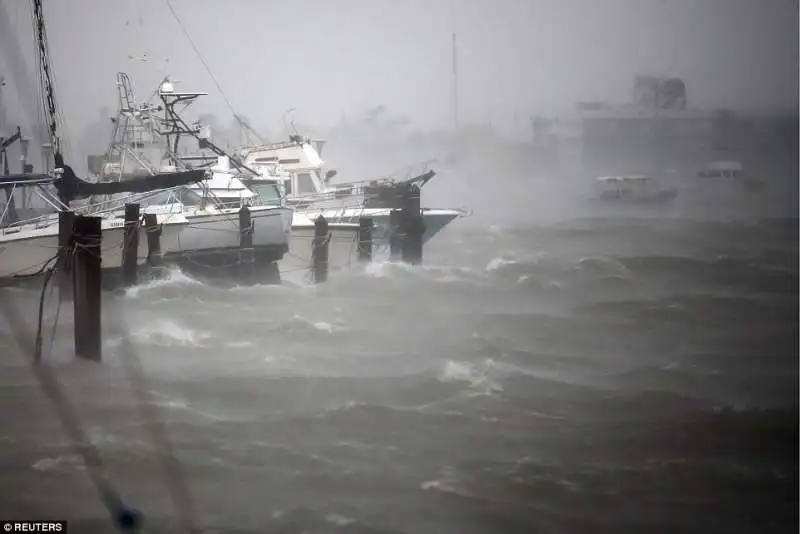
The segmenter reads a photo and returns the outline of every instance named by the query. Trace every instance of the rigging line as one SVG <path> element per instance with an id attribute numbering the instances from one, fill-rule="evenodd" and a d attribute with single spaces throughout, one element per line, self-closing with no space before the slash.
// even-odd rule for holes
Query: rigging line
<path id="1" fill-rule="evenodd" d="M 238 115 L 229 99 L 227 97 L 221 86 L 197 47 L 189 35 L 187 30 L 171 4 L 170 0 L 165 0 L 165 2 L 182 31 L 212 80 L 232 113 L 234 117 L 238 119 Z"/>

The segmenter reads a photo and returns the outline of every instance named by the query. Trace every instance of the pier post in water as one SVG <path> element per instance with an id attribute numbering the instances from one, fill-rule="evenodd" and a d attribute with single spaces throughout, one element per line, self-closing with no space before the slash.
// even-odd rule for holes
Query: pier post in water
<path id="1" fill-rule="evenodd" d="M 146 230 L 148 250 L 147 263 L 152 268 L 157 268 L 163 266 L 163 257 L 160 244 L 160 239 L 162 230 L 158 222 L 157 215 L 152 213 L 148 213 L 144 215 L 144 221 Z"/>
<path id="2" fill-rule="evenodd" d="M 372 237 L 373 219 L 368 217 L 361 217 L 359 220 L 359 228 L 358 237 L 359 241 L 358 246 L 358 258 L 360 262 L 367 263 L 371 261 L 372 257 Z"/>
<path id="3" fill-rule="evenodd" d="M 403 215 L 402 211 L 398 209 L 392 209 L 389 214 L 389 241 L 390 253 L 389 257 L 390 261 L 396 261 L 401 257 L 403 238 L 403 225 L 402 221 Z"/>
<path id="4" fill-rule="evenodd" d="M 403 227 L 402 258 L 403 261 L 416 266 L 422 262 L 423 236 L 425 231 L 425 227 L 421 211 L 421 201 L 420 188 L 415 184 L 409 184 L 405 189 L 403 197 L 402 218 Z"/>
<path id="5" fill-rule="evenodd" d="M 74 332 L 76 357 L 100 362 L 101 358 L 101 306 L 102 272 L 101 256 L 102 218 L 76 215 L 74 221 L 74 246 L 75 246 L 73 267 L 74 273 Z"/>
<path id="6" fill-rule="evenodd" d="M 139 234 L 140 222 L 140 204 L 125 204 L 124 221 L 124 230 L 122 260 L 122 274 L 124 286 L 132 286 L 137 283 L 138 269 Z"/>
<path id="7" fill-rule="evenodd" d="M 329 244 L 329 226 L 327 221 L 321 213 L 314 221 L 314 226 L 315 230 L 313 242 L 313 253 L 312 251 L 313 264 L 314 282 L 318 284 L 327 281 L 328 276 Z"/>
<path id="8" fill-rule="evenodd" d="M 242 281 L 248 284 L 253 284 L 255 279 L 255 252 L 253 246 L 253 240 L 254 226 L 251 219 L 251 213 L 248 206 L 244 205 L 239 209 L 239 229 L 240 233 L 239 248 L 240 272 Z"/>
<path id="9" fill-rule="evenodd" d="M 72 258 L 73 244 L 73 232 L 75 217 L 75 213 L 71 211 L 59 211 L 58 258 L 57 270 L 55 274 L 59 290 L 60 299 L 62 302 L 72 294 L 73 284 Z"/>
<path id="10" fill-rule="evenodd" d="M 406 214 L 404 217 L 406 225 L 405 233 L 406 237 L 403 243 L 402 256 L 403 261 L 412 265 L 419 265 L 422 263 L 423 251 L 423 236 L 425 232 L 424 220 L 422 214 Z"/>

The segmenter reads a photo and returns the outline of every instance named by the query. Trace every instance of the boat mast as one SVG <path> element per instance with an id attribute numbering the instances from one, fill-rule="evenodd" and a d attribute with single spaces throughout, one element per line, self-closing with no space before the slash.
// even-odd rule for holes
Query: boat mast
<path id="1" fill-rule="evenodd" d="M 47 125 L 56 168 L 64 166 L 61 148 L 61 141 L 57 129 L 57 109 L 49 59 L 49 49 L 41 0 L 33 0 L 33 10 L 38 52 L 40 85 L 44 99 L 46 119 L 50 121 Z"/>

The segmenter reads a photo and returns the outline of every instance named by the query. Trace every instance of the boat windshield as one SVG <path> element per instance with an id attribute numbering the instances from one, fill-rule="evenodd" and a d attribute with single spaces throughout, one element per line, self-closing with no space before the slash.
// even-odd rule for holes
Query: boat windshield
<path id="1" fill-rule="evenodd" d="M 160 205 L 167 205 L 176 202 L 180 203 L 187 207 L 200 206 L 202 198 L 201 195 L 187 188 L 177 188 L 175 189 L 162 191 L 153 195 L 149 195 L 142 199 L 142 204 L 151 206 Z"/>
<path id="2" fill-rule="evenodd" d="M 276 184 L 272 183 L 254 183 L 249 185 L 249 187 L 258 197 L 259 203 L 263 205 L 281 205 L 282 198 L 281 195 L 280 190 Z"/>

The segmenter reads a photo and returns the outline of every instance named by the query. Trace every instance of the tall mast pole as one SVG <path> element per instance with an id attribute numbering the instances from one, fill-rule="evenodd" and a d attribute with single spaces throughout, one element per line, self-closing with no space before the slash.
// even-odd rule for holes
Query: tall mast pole
<path id="1" fill-rule="evenodd" d="M 45 110 L 49 135 L 56 167 L 60 167 L 64 164 L 61 149 L 61 142 L 57 128 L 58 109 L 56 105 L 55 95 L 51 73 L 49 49 L 42 6 L 42 0 L 33 0 L 34 27 L 37 40 L 40 82 L 44 99 Z"/>

